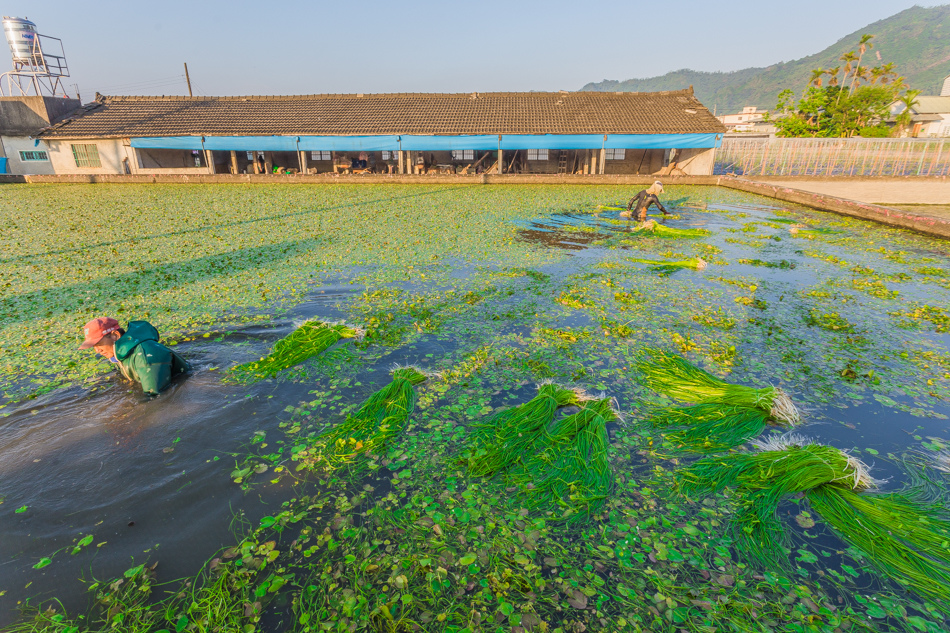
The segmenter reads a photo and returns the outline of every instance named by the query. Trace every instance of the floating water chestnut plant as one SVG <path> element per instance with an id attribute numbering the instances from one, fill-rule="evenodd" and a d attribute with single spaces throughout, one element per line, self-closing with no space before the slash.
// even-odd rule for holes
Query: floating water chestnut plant
<path id="1" fill-rule="evenodd" d="M 663 408 L 653 412 L 647 421 L 655 427 L 672 429 L 664 435 L 667 439 L 678 445 L 681 449 L 693 452 L 710 452 L 730 449 L 741 445 L 760 434 L 770 423 L 770 414 L 762 409 L 738 405 L 714 403 L 707 403 L 690 406 Z"/>
<path id="2" fill-rule="evenodd" d="M 735 488 L 741 507 L 732 524 L 732 533 L 737 550 L 765 568 L 783 564 L 787 539 L 783 525 L 776 516 L 779 503 L 788 494 L 803 493 L 815 511 L 847 542 L 863 552 L 871 563 L 885 574 L 925 597 L 940 603 L 942 609 L 950 611 L 946 596 L 950 594 L 950 523 L 942 506 L 918 503 L 900 494 L 861 494 L 876 485 L 863 463 L 837 448 L 812 443 L 798 435 L 753 443 L 758 451 L 703 459 L 686 469 L 679 477 L 680 490 L 687 495 L 704 494 Z"/>
<path id="3" fill-rule="evenodd" d="M 543 435 L 545 443 L 550 442 L 549 427 L 558 408 L 567 405 L 576 404 L 587 397 L 582 393 L 550 383 L 539 385 L 538 394 L 525 404 L 496 413 L 483 423 L 477 425 L 471 437 L 469 446 L 462 458 L 472 476 L 488 477 L 509 467 L 529 453 L 540 449 L 539 440 Z"/>
<path id="4" fill-rule="evenodd" d="M 609 398 L 585 402 L 580 411 L 558 421 L 547 439 L 549 446 L 523 458 L 520 465 L 509 474 L 508 480 L 521 486 L 527 507 L 537 510 L 552 512 L 570 521 L 586 520 L 603 506 L 613 484 L 613 477 L 608 460 L 606 423 L 620 418 Z"/>
<path id="5" fill-rule="evenodd" d="M 424 382 L 429 377 L 423 371 L 413 367 L 396 367 L 392 372 L 392 382 L 372 395 L 355 414 L 349 415 L 344 422 L 314 438 L 307 448 L 295 454 L 294 459 L 301 462 L 297 470 L 309 469 L 334 468 L 351 461 L 360 454 L 376 452 L 404 430 L 414 409 L 415 397 L 413 386 Z"/>
<path id="6" fill-rule="evenodd" d="M 651 233 L 658 237 L 673 239 L 684 238 L 683 239 L 704 237 L 710 235 L 710 231 L 703 229 L 680 229 L 663 225 L 653 220 L 649 220 L 634 228 L 634 232 L 645 233 Z"/>
<path id="7" fill-rule="evenodd" d="M 298 364 L 311 357 L 319 354 L 343 338 L 361 338 L 364 334 L 363 330 L 338 323 L 325 323 L 315 320 L 311 320 L 304 323 L 292 333 L 277 342 L 269 355 L 256 361 L 236 366 L 231 371 L 233 376 L 241 378 L 261 379 L 274 376 L 281 371 Z"/>
<path id="8" fill-rule="evenodd" d="M 801 421 L 801 414 L 786 392 L 776 387 L 758 388 L 728 383 L 693 365 L 680 356 L 658 350 L 646 350 L 639 364 L 640 371 L 649 379 L 651 388 L 677 400 L 699 404 L 710 403 L 755 408 L 766 412 L 777 421 L 789 425 L 798 425 Z"/>
<path id="9" fill-rule="evenodd" d="M 634 258 L 628 258 L 628 261 L 636 263 L 649 264 L 654 271 L 661 272 L 667 272 L 685 268 L 696 270 L 704 270 L 707 266 L 707 262 L 701 258 L 696 258 L 684 260 L 669 261 L 663 260 L 654 260 Z"/>

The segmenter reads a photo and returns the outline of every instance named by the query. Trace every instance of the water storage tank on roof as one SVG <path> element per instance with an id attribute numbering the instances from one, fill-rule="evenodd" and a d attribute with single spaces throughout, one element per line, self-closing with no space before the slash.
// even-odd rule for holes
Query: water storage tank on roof
<path id="1" fill-rule="evenodd" d="M 32 63 L 33 44 L 36 36 L 36 25 L 29 20 L 13 17 L 4 16 L 2 21 L 5 38 L 11 50 L 12 58 L 14 62 Z"/>

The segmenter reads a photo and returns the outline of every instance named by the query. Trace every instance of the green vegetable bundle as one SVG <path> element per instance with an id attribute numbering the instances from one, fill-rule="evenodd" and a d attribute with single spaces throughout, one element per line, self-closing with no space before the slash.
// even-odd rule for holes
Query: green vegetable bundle
<path id="1" fill-rule="evenodd" d="M 628 258 L 628 261 L 651 265 L 651 268 L 659 272 L 668 272 L 685 268 L 697 270 L 702 270 L 706 268 L 707 264 L 703 259 L 699 258 L 672 261 L 640 259 L 636 258 Z"/>
<path id="2" fill-rule="evenodd" d="M 606 423 L 619 418 L 609 399 L 585 402 L 579 412 L 561 419 L 550 434 L 550 444 L 546 449 L 527 457 L 507 475 L 507 480 L 520 486 L 523 492 L 525 505 L 530 508 L 558 513 L 570 521 L 585 519 L 603 506 L 613 484 L 613 479 L 608 460 Z"/>
<path id="3" fill-rule="evenodd" d="M 549 440 L 549 427 L 558 408 L 571 404 L 576 404 L 584 398 L 583 394 L 551 384 L 541 384 L 537 396 L 525 404 L 496 413 L 482 424 L 477 425 L 471 437 L 469 448 L 462 458 L 472 476 L 488 477 L 506 469 L 529 453 L 536 451 L 542 438 L 546 444 Z"/>
<path id="4" fill-rule="evenodd" d="M 293 332 L 276 343 L 271 353 L 257 361 L 242 364 L 231 369 L 232 375 L 243 378 L 261 379 L 274 376 L 281 371 L 298 364 L 311 357 L 319 354 L 341 339 L 348 338 L 362 338 L 363 330 L 339 324 L 325 323 L 315 320 L 306 322 Z"/>
<path id="5" fill-rule="evenodd" d="M 943 507 L 919 503 L 899 494 L 857 494 L 871 488 L 874 482 L 861 462 L 836 448 L 810 443 L 799 437 L 787 436 L 779 440 L 755 443 L 761 451 L 699 460 L 680 475 L 679 486 L 684 495 L 707 494 L 731 488 L 736 490 L 741 507 L 731 527 L 736 549 L 765 567 L 787 564 L 785 556 L 786 534 L 776 515 L 779 503 L 787 494 L 804 493 L 814 511 L 847 542 L 864 553 L 870 562 L 885 574 L 923 596 L 950 608 L 946 598 L 950 593 L 950 524 Z"/>
<path id="6" fill-rule="evenodd" d="M 759 409 L 743 406 L 714 403 L 708 403 L 682 407 L 663 408 L 653 412 L 647 421 L 655 427 L 683 427 L 665 433 L 667 439 L 676 443 L 684 450 L 695 452 L 709 452 L 727 450 L 740 445 L 759 435 L 769 424 L 769 413 Z"/>
<path id="7" fill-rule="evenodd" d="M 794 425 L 801 423 L 801 414 L 788 395 L 781 389 L 774 387 L 758 388 L 728 383 L 691 364 L 680 356 L 657 350 L 647 350 L 639 364 L 639 369 L 651 382 L 650 386 L 655 390 L 677 400 L 699 404 L 714 403 L 760 409 L 766 412 L 779 423 Z"/>
<path id="8" fill-rule="evenodd" d="M 710 235 L 710 231 L 703 229 L 678 229 L 660 224 L 654 220 L 649 220 L 632 229 L 636 232 L 650 233 L 658 237 L 672 239 L 687 238 L 697 238 Z"/>
<path id="9" fill-rule="evenodd" d="M 294 459 L 301 462 L 297 470 L 308 468 L 334 468 L 351 461 L 360 454 L 376 452 L 405 429 L 415 405 L 415 394 L 413 386 L 423 382 L 428 378 L 422 371 L 412 367 L 398 367 L 392 373 L 392 382 L 372 395 L 356 413 L 348 416 L 344 422 L 314 438 L 306 449 L 294 455 Z"/>

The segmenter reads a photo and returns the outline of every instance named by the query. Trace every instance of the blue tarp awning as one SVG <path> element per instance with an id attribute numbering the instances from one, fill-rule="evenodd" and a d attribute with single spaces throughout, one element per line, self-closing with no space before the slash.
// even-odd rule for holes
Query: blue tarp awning
<path id="1" fill-rule="evenodd" d="M 587 149 L 618 148 L 631 149 L 712 148 L 721 146 L 721 137 L 716 134 L 688 134 L 612 135 L 608 134 L 562 135 L 470 135 L 450 136 L 416 135 L 335 136 L 203 136 L 147 137 L 131 138 L 132 147 L 144 149 L 214 150 L 221 151 L 295 151 L 299 150 L 348 151 L 395 151 L 399 150 L 424 151 L 472 150 L 565 149 Z"/>

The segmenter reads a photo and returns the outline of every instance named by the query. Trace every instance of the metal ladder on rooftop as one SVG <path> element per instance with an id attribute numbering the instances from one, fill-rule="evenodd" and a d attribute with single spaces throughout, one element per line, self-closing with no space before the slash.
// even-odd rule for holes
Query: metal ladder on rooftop
<path id="1" fill-rule="evenodd" d="M 566 174 L 567 170 L 568 150 L 561 149 L 559 154 L 558 165 L 558 174 Z"/>

